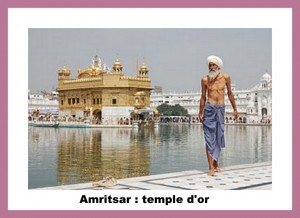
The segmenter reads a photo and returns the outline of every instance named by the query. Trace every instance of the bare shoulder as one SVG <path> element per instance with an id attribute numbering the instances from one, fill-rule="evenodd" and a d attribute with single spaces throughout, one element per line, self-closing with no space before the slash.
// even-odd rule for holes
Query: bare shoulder
<path id="1" fill-rule="evenodd" d="M 205 76 L 203 76 L 201 80 L 203 81 L 207 81 L 208 79 L 207 75 Z"/>
<path id="2" fill-rule="evenodd" d="M 203 83 L 207 83 L 208 82 L 208 78 L 209 77 L 206 76 L 202 77 L 201 82 Z"/>
<path id="3" fill-rule="evenodd" d="M 226 79 L 230 78 L 230 75 L 226 73 L 221 73 L 222 76 Z"/>
<path id="4" fill-rule="evenodd" d="M 222 73 L 223 78 L 224 78 L 227 82 L 231 80 L 230 75 L 226 73 Z"/>

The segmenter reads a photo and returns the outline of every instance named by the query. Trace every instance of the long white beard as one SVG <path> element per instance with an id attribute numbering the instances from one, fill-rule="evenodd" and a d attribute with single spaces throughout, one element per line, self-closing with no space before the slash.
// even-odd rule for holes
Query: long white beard
<path id="1" fill-rule="evenodd" d="M 218 75 L 220 72 L 219 70 L 213 71 L 215 70 L 211 70 L 211 72 L 210 70 L 208 75 L 209 81 L 213 81 Z"/>

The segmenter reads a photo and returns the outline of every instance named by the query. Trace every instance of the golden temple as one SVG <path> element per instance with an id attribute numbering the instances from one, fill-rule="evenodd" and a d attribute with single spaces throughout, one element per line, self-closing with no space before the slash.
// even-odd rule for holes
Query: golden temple
<path id="1" fill-rule="evenodd" d="M 90 66 L 83 70 L 78 69 L 78 73 L 76 78 L 71 77 L 71 71 L 64 66 L 62 69 L 58 70 L 58 87 L 57 91 L 59 92 L 59 110 L 60 116 L 68 116 L 77 119 L 88 118 L 103 122 L 105 120 L 111 124 L 116 123 L 118 118 L 122 117 L 128 119 L 132 118 L 132 112 L 136 109 L 150 108 L 150 99 L 151 81 L 149 77 L 149 71 L 147 66 L 143 63 L 139 69 L 137 64 L 136 76 L 126 76 L 123 72 L 123 67 L 118 57 L 110 70 L 101 60 L 98 56 L 95 56 Z"/>

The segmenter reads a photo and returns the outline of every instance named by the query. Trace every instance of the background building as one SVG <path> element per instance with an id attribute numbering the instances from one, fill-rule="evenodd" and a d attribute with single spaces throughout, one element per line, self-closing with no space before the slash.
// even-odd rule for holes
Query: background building
<path id="1" fill-rule="evenodd" d="M 31 93 L 29 89 L 28 92 L 28 115 L 30 116 L 35 110 L 39 110 L 40 115 L 41 114 L 45 114 L 49 113 L 57 115 L 58 113 L 58 92 L 54 91 L 49 92 L 45 91 L 40 92 L 36 93 Z"/>
<path id="2" fill-rule="evenodd" d="M 258 84 L 252 88 L 247 90 L 236 90 L 235 84 L 232 84 L 232 89 L 239 114 L 239 122 L 248 123 L 271 123 L 272 119 L 272 79 L 270 74 L 266 71 L 261 78 Z M 155 108 L 161 104 L 166 103 L 172 105 L 178 104 L 182 106 L 187 109 L 189 114 L 194 121 L 198 121 L 198 117 L 200 101 L 201 94 L 200 92 L 170 93 L 157 92 L 153 91 L 151 95 L 151 100 L 150 102 L 151 108 Z M 233 121 L 233 110 L 226 92 L 225 99 L 225 121 L 229 123 Z"/>
<path id="3" fill-rule="evenodd" d="M 104 124 L 116 124 L 121 117 L 123 121 L 131 118 L 133 110 L 138 108 L 140 112 L 150 112 L 156 109 L 156 107 L 164 103 L 171 105 L 179 104 L 186 109 L 194 122 L 198 122 L 198 116 L 201 92 L 167 93 L 163 93 L 161 87 L 150 88 L 150 81 L 147 66 L 144 64 L 138 69 L 136 77 L 126 77 L 122 72 L 122 66 L 118 58 L 115 62 L 112 70 L 103 67 L 100 70 L 98 57 L 96 55 L 91 66 L 85 70 L 78 70 L 78 78 L 70 78 L 71 72 L 65 67 L 59 70 L 59 102 L 57 92 L 51 92 L 50 97 L 44 94 L 32 94 L 28 91 L 28 111 L 30 115 L 35 109 L 39 109 L 41 113 L 47 113 L 58 114 L 58 102 L 59 104 L 59 115 L 73 117 L 74 119 L 86 116 L 96 121 L 104 122 Z M 235 84 L 232 84 L 232 88 L 239 115 L 239 122 L 248 123 L 272 123 L 272 79 L 270 74 L 266 71 L 261 78 L 257 85 L 247 90 L 236 90 Z M 229 123 L 233 122 L 233 111 L 226 92 L 225 99 L 225 104 L 226 108 L 225 121 Z"/>

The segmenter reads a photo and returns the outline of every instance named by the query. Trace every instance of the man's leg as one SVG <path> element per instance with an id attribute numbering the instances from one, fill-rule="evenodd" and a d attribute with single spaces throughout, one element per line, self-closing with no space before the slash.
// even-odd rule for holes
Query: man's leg
<path id="1" fill-rule="evenodd" d="M 219 173 L 221 173 L 222 172 L 218 165 L 218 163 L 215 159 L 213 162 L 213 166 L 215 170 Z"/>
<path id="2" fill-rule="evenodd" d="M 209 176 L 214 176 L 214 164 L 213 166 L 214 161 L 211 155 L 209 154 L 207 146 L 206 147 L 206 151 L 209 167 L 208 177 Z"/>

